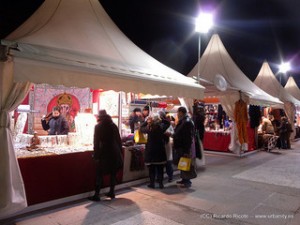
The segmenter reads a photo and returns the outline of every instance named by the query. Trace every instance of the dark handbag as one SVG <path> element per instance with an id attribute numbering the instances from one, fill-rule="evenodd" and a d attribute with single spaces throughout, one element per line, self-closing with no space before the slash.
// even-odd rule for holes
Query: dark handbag
<path id="1" fill-rule="evenodd" d="M 197 177 L 197 172 L 196 163 L 195 159 L 192 159 L 192 163 L 190 167 L 190 170 L 188 171 L 181 171 L 180 176 L 183 179 L 193 179 Z"/>

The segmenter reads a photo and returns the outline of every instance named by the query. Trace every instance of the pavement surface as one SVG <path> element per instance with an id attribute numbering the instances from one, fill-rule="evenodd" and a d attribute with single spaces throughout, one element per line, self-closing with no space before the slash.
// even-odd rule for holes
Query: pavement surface
<path id="1" fill-rule="evenodd" d="M 300 225 L 300 141 L 292 143 L 292 150 L 273 150 L 272 152 L 260 151 L 242 158 L 222 155 L 218 155 L 206 153 L 206 166 L 199 168 L 197 178 L 192 180 L 192 188 L 180 188 L 175 181 L 169 183 L 165 182 L 165 189 L 149 189 L 146 183 L 120 189 L 116 193 L 116 199 L 111 200 L 102 197 L 100 202 L 90 202 L 86 198 L 29 213 L 0 222 L 0 224 L 37 225 L 102 225 L 106 224 L 121 225 L 177 225 L 181 224 L 192 225 L 202 224 L 207 225 L 225 225 L 229 224 L 238 225 Z"/>

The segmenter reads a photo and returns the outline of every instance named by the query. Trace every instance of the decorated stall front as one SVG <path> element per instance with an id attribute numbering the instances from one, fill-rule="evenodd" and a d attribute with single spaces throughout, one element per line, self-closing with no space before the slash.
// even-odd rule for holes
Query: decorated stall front
<path id="1" fill-rule="evenodd" d="M 53 86 L 46 84 L 36 84 L 29 92 L 28 96 L 16 110 L 11 118 L 15 124 L 13 129 L 14 147 L 15 153 L 19 163 L 25 187 L 28 206 L 79 194 L 94 190 L 95 165 L 92 163 L 93 137 L 94 127 L 97 120 L 97 114 L 100 109 L 105 109 L 117 125 L 121 121 L 121 130 L 122 138 L 132 140 L 130 129 L 126 120 L 129 116 L 128 109 L 131 104 L 131 95 L 120 92 L 97 90 L 92 90 L 88 88 L 71 88 L 60 86 Z M 124 142 L 123 152 L 124 160 L 124 168 L 118 172 L 117 177 L 118 183 L 139 179 L 147 176 L 147 171 L 143 162 L 141 162 L 139 167 L 134 164 L 135 150 L 141 153 L 140 160 L 143 160 L 144 145 L 137 145 L 125 146 Z M 48 132 L 44 130 L 41 124 L 41 119 L 52 110 L 56 106 L 61 106 L 61 113 L 67 121 L 69 125 L 69 132 L 64 135 L 48 135 Z M 108 185 L 109 177 L 105 177 L 104 187 Z M 35 139 L 39 139 L 38 143 L 32 144 Z"/>
<path id="2" fill-rule="evenodd" d="M 106 91 L 113 90 L 117 92 L 155 94 L 203 99 L 204 88 L 192 79 L 185 76 L 160 63 L 140 49 L 123 34 L 111 20 L 97 0 L 46 0 L 32 16 L 22 25 L 1 42 L 0 83 L 0 138 L 4 141 L 1 147 L 0 194 L 0 218 L 5 217 L 19 211 L 29 205 L 46 200 L 39 197 L 27 203 L 26 199 L 31 187 L 33 193 L 41 191 L 38 186 L 42 183 L 41 173 L 35 177 L 30 174 L 39 173 L 46 162 L 46 158 L 38 157 L 19 160 L 19 165 L 14 148 L 14 142 L 10 124 L 11 114 L 23 100 L 31 89 L 33 84 L 38 85 L 48 84 L 52 86 L 63 85 L 64 89 L 60 93 L 53 91 L 53 96 L 47 96 L 47 103 L 35 118 L 31 122 L 37 124 L 40 116 L 47 113 L 45 109 L 53 103 L 61 104 L 57 101 L 67 97 L 65 110 L 69 110 L 71 121 L 74 116 L 76 129 L 76 117 L 80 118 L 80 113 L 85 113 L 85 104 L 93 104 L 93 102 L 83 102 L 83 97 L 88 98 L 87 89 L 97 90 L 102 89 Z M 58 159 L 62 164 L 66 160 L 73 164 L 68 169 L 59 166 L 53 169 L 58 175 L 53 177 L 48 177 L 48 181 L 56 185 L 63 181 L 74 183 L 65 178 L 71 173 L 77 173 L 78 165 L 83 165 L 83 158 L 89 160 L 90 152 L 75 152 L 63 156 L 53 155 L 46 156 L 49 164 L 47 168 L 51 171 L 51 167 L 55 167 Z M 81 171 L 87 181 L 79 181 L 81 187 L 76 192 L 70 191 L 59 196 L 53 194 L 54 188 L 47 188 L 50 199 L 60 198 L 90 190 L 88 178 L 93 180 L 92 163 L 92 159 L 89 165 L 83 167 Z M 52 145 L 65 144 L 65 138 L 54 139 L 46 137 L 42 144 Z M 79 96 L 66 88 L 82 89 L 85 94 Z M 75 133 L 75 137 L 70 137 L 68 143 L 77 142 Z M 121 132 L 121 120 L 116 118 L 118 124 Z M 37 109 L 29 109 L 31 114 L 35 114 Z M 38 127 L 32 128 L 27 127 L 29 133 Z M 21 177 L 26 174 L 30 175 L 30 179 Z M 71 101 L 75 108 L 68 108 Z M 36 87 L 32 90 L 38 91 L 40 87 Z M 119 108 L 119 119 L 121 115 L 121 108 Z M 96 91 L 90 94 L 97 96 Z M 65 169 L 70 172 L 59 172 Z M 36 163 L 37 158 L 43 160 Z M 123 99 L 119 97 L 118 104 Z M 38 94 L 44 96 L 43 91 Z M 62 186 L 67 187 L 64 183 Z"/>

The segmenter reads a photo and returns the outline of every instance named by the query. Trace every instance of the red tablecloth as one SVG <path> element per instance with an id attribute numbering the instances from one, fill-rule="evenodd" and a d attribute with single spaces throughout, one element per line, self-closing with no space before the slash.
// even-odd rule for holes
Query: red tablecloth
<path id="1" fill-rule="evenodd" d="M 231 137 L 230 134 L 226 133 L 218 132 L 205 132 L 204 136 L 203 145 L 205 150 L 219 151 L 224 152 L 230 152 L 230 150 L 228 150 L 228 145 L 229 147 Z M 252 151 L 256 149 L 255 142 L 255 132 L 253 128 L 250 128 L 248 125 L 247 129 L 248 135 L 248 151 Z"/>
<path id="2" fill-rule="evenodd" d="M 204 135 L 204 141 L 203 145 L 205 150 L 223 151 L 225 152 L 229 151 L 228 148 L 228 147 L 230 143 L 230 134 L 218 132 L 205 132 Z"/>
<path id="3" fill-rule="evenodd" d="M 95 164 L 92 158 L 92 151 L 84 152 L 56 155 L 26 158 L 19 158 L 18 160 L 22 176 L 24 181 L 27 200 L 29 205 L 35 204 L 66 197 L 91 191 L 93 191 L 95 186 Z M 118 174 L 118 182 L 122 182 L 122 177 L 123 171 L 121 170 Z M 104 177 L 104 186 L 108 185 L 109 176 Z"/>

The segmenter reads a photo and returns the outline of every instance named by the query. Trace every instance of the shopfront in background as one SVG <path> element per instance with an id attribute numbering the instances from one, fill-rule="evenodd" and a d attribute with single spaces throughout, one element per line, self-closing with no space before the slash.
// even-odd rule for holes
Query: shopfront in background
<path id="1" fill-rule="evenodd" d="M 208 152 L 216 152 L 240 154 L 236 152 L 231 149 L 232 142 L 236 141 L 234 137 L 234 132 L 236 132 L 234 120 L 227 115 L 222 106 L 218 98 L 205 98 L 203 102 L 201 103 L 203 106 L 206 119 L 204 123 L 205 127 L 205 130 L 203 144 L 204 149 Z M 251 121 L 250 115 L 248 118 L 248 123 L 246 128 L 247 136 L 247 149 L 242 151 L 244 153 L 249 152 L 257 149 L 256 140 L 256 131 L 257 127 L 251 125 L 250 119 Z M 248 114 L 251 106 L 247 106 Z"/>

